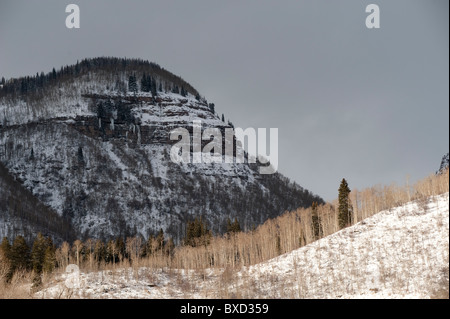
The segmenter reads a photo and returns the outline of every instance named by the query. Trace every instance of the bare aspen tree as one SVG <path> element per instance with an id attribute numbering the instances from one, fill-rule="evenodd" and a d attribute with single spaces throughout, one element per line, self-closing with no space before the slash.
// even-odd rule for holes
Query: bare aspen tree
<path id="1" fill-rule="evenodd" d="M 92 239 L 88 239 L 85 243 L 85 247 L 87 248 L 89 263 L 89 269 L 91 270 L 93 269 L 94 255 L 93 251 L 95 244 L 93 240 Z"/>
<path id="2" fill-rule="evenodd" d="M 78 268 L 80 265 L 80 253 L 83 245 L 81 241 L 80 240 L 76 240 L 73 244 L 73 248 L 75 253 L 76 261 Z"/>
<path id="3" fill-rule="evenodd" d="M 63 242 L 61 249 L 62 265 L 65 269 L 69 263 L 69 258 L 70 246 L 67 242 Z"/>

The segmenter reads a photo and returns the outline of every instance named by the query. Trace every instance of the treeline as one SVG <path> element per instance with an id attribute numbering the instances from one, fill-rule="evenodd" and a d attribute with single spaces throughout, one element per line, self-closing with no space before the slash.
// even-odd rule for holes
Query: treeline
<path id="1" fill-rule="evenodd" d="M 24 239 L 16 239 L 10 248 L 3 249 L 9 245 L 2 243 L 1 253 L 11 256 L 10 262 L 16 267 L 28 267 L 36 272 L 49 270 L 48 259 L 55 266 L 64 268 L 70 263 L 76 264 L 87 270 L 99 270 L 111 267 L 142 267 L 178 269 L 196 269 L 238 267 L 256 264 L 288 252 L 330 235 L 343 228 L 354 224 L 380 211 L 398 206 L 414 199 L 420 205 L 431 196 L 449 192 L 449 169 L 441 174 L 430 176 L 420 181 L 411 187 L 407 185 L 402 187 L 394 185 L 382 187 L 378 186 L 359 191 L 350 189 L 348 183 L 341 182 L 340 189 L 341 199 L 333 203 L 318 204 L 314 202 L 310 208 L 300 208 L 269 220 L 257 228 L 243 232 L 237 219 L 227 221 L 227 232 L 221 236 L 214 236 L 201 217 L 187 223 L 185 237 L 179 245 L 175 246 L 171 238 L 166 239 L 162 230 L 156 236 L 152 236 L 145 242 L 141 236 L 114 239 L 107 242 L 98 240 L 76 241 L 71 245 L 65 242 L 55 250 L 54 259 L 49 245 L 32 244 L 39 248 L 40 254 L 24 248 Z M 19 255 L 16 251 L 22 251 L 21 256 L 30 256 L 29 262 L 12 258 Z M 346 223 L 342 223 L 342 216 L 347 216 Z M 347 205 L 342 205 L 342 201 L 346 201 Z M 43 242 L 41 237 L 36 241 Z M 341 210 L 346 206 L 346 211 Z"/>
<path id="2" fill-rule="evenodd" d="M 42 282 L 42 274 L 49 274 L 57 268 L 64 269 L 71 263 L 91 270 L 98 269 L 106 265 L 125 264 L 133 265 L 145 258 L 172 259 L 175 253 L 175 245 L 172 238 L 166 238 L 162 229 L 156 235 L 151 235 L 147 241 L 139 236 L 125 238 L 121 237 L 107 241 L 89 239 L 85 241 L 75 240 L 71 245 L 67 242 L 63 242 L 58 248 L 50 237 L 44 237 L 40 232 L 30 244 L 22 235 L 16 236 L 12 242 L 5 236 L 0 245 L 0 270 L 0 277 L 5 283 L 9 283 L 17 271 L 33 272 L 33 286 L 38 287 Z M 188 223 L 186 227 L 186 236 L 183 240 L 182 246 L 196 247 L 209 245 L 212 235 L 205 222 L 199 217 Z M 228 234 L 240 232 L 240 226 L 237 220 L 228 220 Z"/>
<path id="3" fill-rule="evenodd" d="M 10 282 L 15 272 L 24 271 L 33 271 L 33 282 L 35 286 L 39 286 L 41 282 L 41 278 L 42 274 L 49 274 L 56 268 L 64 269 L 70 264 L 75 264 L 80 267 L 89 267 L 89 269 L 97 269 L 102 265 L 128 262 L 132 264 L 140 259 L 155 256 L 169 258 L 173 255 L 175 246 L 172 238 L 166 239 L 162 230 L 156 236 L 152 236 L 146 241 L 141 237 L 138 236 L 125 238 L 121 237 L 105 242 L 101 240 L 89 239 L 85 241 L 75 240 L 71 246 L 68 242 L 64 242 L 57 248 L 50 237 L 45 237 L 39 233 L 35 238 L 31 245 L 27 242 L 23 236 L 16 236 L 12 243 L 4 236 L 0 246 L 0 269 L 7 269 L 0 273 L 6 283 Z"/>
<path id="4" fill-rule="evenodd" d="M 185 84 L 181 84 L 181 88 L 178 84 L 173 84 L 169 86 L 167 85 L 163 85 L 161 81 L 158 82 L 154 77 L 144 72 L 139 82 L 140 84 L 139 86 L 137 77 L 135 73 L 129 76 L 128 81 L 128 91 L 131 92 L 136 93 L 140 91 L 143 92 L 151 92 L 154 97 L 160 92 L 170 92 L 174 93 L 179 94 L 185 97 L 187 96 L 188 92 L 185 88 Z M 197 100 L 200 100 L 200 97 L 197 92 L 196 96 Z"/>
<path id="5" fill-rule="evenodd" d="M 50 237 L 46 238 L 39 233 L 35 239 L 31 248 L 27 243 L 23 236 L 17 236 L 11 244 L 5 236 L 0 245 L 0 267 L 4 270 L 2 274 L 6 283 L 10 282 L 16 272 L 23 271 L 33 271 L 33 282 L 34 286 L 39 286 L 41 283 L 41 273 L 49 273 L 53 271 L 57 265 L 56 262 L 56 247 Z"/>
<path id="6" fill-rule="evenodd" d="M 199 96 L 199 93 L 188 83 L 180 77 L 175 75 L 156 64 L 142 59 L 133 59 L 110 57 L 100 57 L 94 58 L 84 59 L 76 64 L 63 66 L 58 70 L 54 68 L 48 73 L 41 72 L 33 76 L 28 76 L 6 80 L 2 78 L 2 88 L 0 88 L 0 97 L 9 96 L 14 97 L 25 94 L 41 93 L 45 88 L 54 86 L 65 80 L 75 77 L 88 74 L 92 71 L 105 71 L 113 73 L 124 72 L 132 73 L 137 72 L 154 75 L 171 84 L 173 90 L 182 88 L 185 93 L 190 93 L 195 96 Z M 162 80 L 158 87 L 155 86 L 155 93 L 157 88 L 163 90 Z"/>

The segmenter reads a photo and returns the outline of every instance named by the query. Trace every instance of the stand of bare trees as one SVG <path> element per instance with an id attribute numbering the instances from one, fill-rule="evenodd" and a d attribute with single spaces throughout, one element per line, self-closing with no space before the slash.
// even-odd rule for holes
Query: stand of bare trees
<path id="1" fill-rule="evenodd" d="M 337 201 L 315 206 L 311 208 L 300 208 L 269 220 L 254 230 L 243 232 L 230 232 L 222 236 L 209 237 L 205 244 L 194 246 L 187 244 L 175 247 L 171 239 L 165 239 L 162 229 L 156 238 L 152 236 L 146 241 L 140 237 L 112 240 L 105 244 L 101 241 L 90 239 L 84 242 L 77 240 L 71 245 L 66 242 L 56 249 L 55 258 L 56 268 L 62 271 L 70 264 L 78 264 L 83 271 L 92 271 L 131 266 L 135 274 L 139 275 L 139 267 L 147 267 L 153 269 L 194 269 L 203 270 L 207 268 L 235 268 L 256 264 L 309 244 L 321 237 L 326 237 L 340 230 L 338 216 Z M 350 195 L 353 211 L 352 222 L 356 223 L 381 211 L 400 206 L 410 201 L 415 201 L 419 204 L 430 196 L 443 194 L 449 192 L 449 170 L 443 173 L 426 177 L 412 186 L 404 185 L 377 186 L 362 190 L 353 190 Z M 5 274 L 5 254 L 0 248 L 0 275 Z"/>

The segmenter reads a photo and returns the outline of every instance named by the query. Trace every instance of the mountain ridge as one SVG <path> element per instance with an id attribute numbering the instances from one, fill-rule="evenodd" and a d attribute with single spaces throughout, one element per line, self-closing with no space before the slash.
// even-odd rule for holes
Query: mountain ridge
<path id="1" fill-rule="evenodd" d="M 202 120 L 202 130 L 213 127 L 223 130 L 233 126 L 222 121 L 205 98 L 201 98 L 197 91 L 180 78 L 161 68 L 153 67 L 159 72 L 147 73 L 152 66 L 140 61 L 123 63 L 125 60 L 100 58 L 98 64 L 89 68 L 85 62 L 40 76 L 7 81 L 0 94 L 0 139 L 0 158 L 11 175 L 22 183 L 41 202 L 50 207 L 66 220 L 71 222 L 82 238 L 92 237 L 105 238 L 139 234 L 146 238 L 161 228 L 180 242 L 184 235 L 186 222 L 198 216 L 203 216 L 214 233 L 222 233 L 226 228 L 226 218 L 237 218 L 245 229 L 249 229 L 288 210 L 310 206 L 313 201 L 323 202 L 323 200 L 280 174 L 262 175 L 257 174 L 257 164 L 219 164 L 175 164 L 169 158 L 171 146 L 177 141 L 170 141 L 169 134 L 173 128 L 182 127 L 192 132 L 193 120 Z M 37 84 L 42 77 L 44 84 Z"/>

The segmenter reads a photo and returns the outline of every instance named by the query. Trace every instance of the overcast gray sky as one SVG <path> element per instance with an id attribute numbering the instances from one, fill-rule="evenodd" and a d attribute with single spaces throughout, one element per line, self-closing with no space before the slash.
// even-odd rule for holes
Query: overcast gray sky
<path id="1" fill-rule="evenodd" d="M 445 0 L 408 0 L 384 1 L 344 0 L 340 1 L 190 0 L 115 1 L 97 0 L 41 1 L 0 0 L 0 76 L 7 78 L 46 72 L 88 57 L 104 56 L 137 57 L 155 62 L 188 81 L 238 127 L 279 128 L 279 171 L 327 200 L 336 198 L 340 180 L 345 177 L 352 189 L 394 182 L 403 184 L 409 174 L 413 182 L 438 169 L 441 157 L 449 150 L 449 2 Z M 79 5 L 81 13 L 81 29 L 67 29 L 65 7 L 71 3 Z M 368 30 L 365 25 L 366 6 L 371 3 L 379 4 L 381 28 Z"/>

